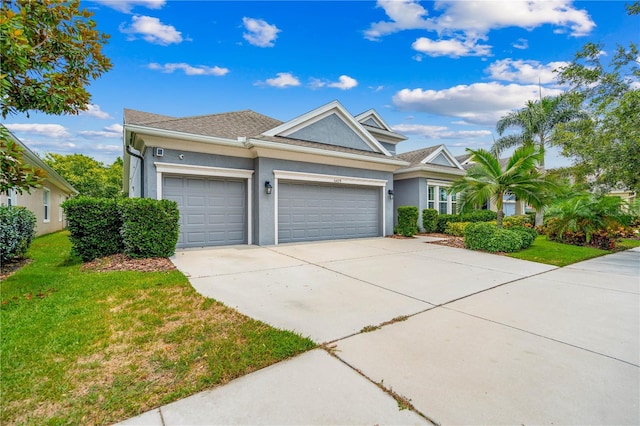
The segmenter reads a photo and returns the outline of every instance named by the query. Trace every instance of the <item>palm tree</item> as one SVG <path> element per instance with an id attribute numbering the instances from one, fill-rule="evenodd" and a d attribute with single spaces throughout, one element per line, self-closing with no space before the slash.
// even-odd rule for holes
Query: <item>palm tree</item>
<path id="1" fill-rule="evenodd" d="M 458 198 L 459 208 L 463 209 L 469 205 L 475 206 L 480 205 L 489 200 L 493 200 L 497 207 L 497 226 L 502 228 L 502 220 L 504 216 L 503 205 L 503 198 L 506 192 L 512 193 L 519 199 L 526 201 L 537 209 L 542 209 L 548 199 L 547 195 L 554 186 L 551 182 L 538 168 L 544 152 L 531 145 L 526 145 L 516 149 L 503 170 L 498 157 L 495 153 L 482 149 L 475 150 L 467 149 L 466 151 L 472 155 L 472 161 L 477 163 L 469 169 L 464 177 L 454 182 L 450 188 L 450 192 L 459 194 Z"/>
<path id="2" fill-rule="evenodd" d="M 492 151 L 499 153 L 506 149 L 518 146 L 532 145 L 537 146 L 542 153 L 539 169 L 543 174 L 545 170 L 544 151 L 547 145 L 554 145 L 553 134 L 557 125 L 589 117 L 585 112 L 581 111 L 577 103 L 572 101 L 568 95 L 560 95 L 555 97 L 542 97 L 536 101 L 528 101 L 525 108 L 508 113 L 497 122 L 496 127 L 498 134 L 502 136 L 505 131 L 510 128 L 521 128 L 521 133 L 503 136 L 495 142 Z M 541 225 L 543 220 L 543 212 L 539 209 L 536 213 L 536 225 Z"/>

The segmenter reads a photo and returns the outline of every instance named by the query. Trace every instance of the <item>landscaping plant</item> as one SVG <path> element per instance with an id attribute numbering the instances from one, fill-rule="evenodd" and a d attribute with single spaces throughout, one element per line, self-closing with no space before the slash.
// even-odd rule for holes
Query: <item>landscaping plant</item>
<path id="1" fill-rule="evenodd" d="M 418 221 L 419 211 L 417 207 L 413 206 L 400 206 L 397 210 L 397 216 L 398 224 L 395 230 L 401 235 L 407 237 L 411 237 L 415 235 L 418 231 Z"/>
<path id="2" fill-rule="evenodd" d="M 422 223 L 424 231 L 428 233 L 436 232 L 437 228 L 437 224 L 438 212 L 436 209 L 424 209 L 422 213 Z"/>
<path id="3" fill-rule="evenodd" d="M 0 265 L 13 259 L 22 257 L 26 252 L 30 245 L 35 234 L 36 217 L 31 211 L 23 207 L 16 207 L 0 206 Z"/>

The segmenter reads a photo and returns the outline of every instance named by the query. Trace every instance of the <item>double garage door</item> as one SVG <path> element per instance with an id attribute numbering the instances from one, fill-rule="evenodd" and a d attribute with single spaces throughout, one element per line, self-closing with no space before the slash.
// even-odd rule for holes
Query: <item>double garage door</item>
<path id="1" fill-rule="evenodd" d="M 177 247 L 181 248 L 243 244 L 247 244 L 247 181 L 243 179 L 175 176 L 164 176 L 163 181 L 163 198 L 176 201 L 180 211 L 180 233 Z"/>
<path id="2" fill-rule="evenodd" d="M 381 223 L 381 202 L 380 197 L 381 189 L 377 187 L 320 184 L 289 181 L 281 181 L 278 186 L 278 243 L 369 237 L 382 236 Z"/>

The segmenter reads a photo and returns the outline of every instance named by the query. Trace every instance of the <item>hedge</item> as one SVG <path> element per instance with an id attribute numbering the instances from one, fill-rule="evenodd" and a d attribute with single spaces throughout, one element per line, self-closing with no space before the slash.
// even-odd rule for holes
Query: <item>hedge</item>
<path id="1" fill-rule="evenodd" d="M 510 216 L 503 217 L 503 227 L 508 228 L 518 226 L 524 226 L 527 224 L 531 224 L 531 225 L 535 224 L 535 218 L 533 222 L 530 221 L 530 217 L 527 215 L 514 215 Z"/>
<path id="2" fill-rule="evenodd" d="M 438 214 L 436 221 L 436 232 L 443 233 L 445 232 L 447 224 L 451 222 L 486 222 L 496 220 L 497 214 L 490 210 L 476 210 L 468 213 L 456 214 Z"/>
<path id="3" fill-rule="evenodd" d="M 490 252 L 514 252 L 530 246 L 535 238 L 533 234 L 534 230 L 522 227 L 518 227 L 510 229 L 504 228 L 497 228 L 496 224 L 479 222 L 481 223 L 472 223 L 467 226 L 464 232 L 465 244 L 465 248 L 476 250 L 482 250 Z"/>
<path id="4" fill-rule="evenodd" d="M 396 228 L 396 232 L 406 237 L 411 237 L 415 235 L 418 231 L 418 223 L 419 211 L 417 207 L 413 206 L 401 206 L 397 208 L 397 216 L 398 224 Z"/>
<path id="5" fill-rule="evenodd" d="M 31 243 L 35 235 L 36 218 L 33 212 L 23 207 L 12 207 L 4 206 L 0 208 L 0 263 L 4 263 L 16 258 L 20 258 L 25 254 Z"/>
<path id="6" fill-rule="evenodd" d="M 174 254 L 179 234 L 179 210 L 176 202 L 167 200 L 156 200 L 145 198 L 130 198 L 122 201 L 122 227 L 121 232 L 125 254 L 134 258 L 168 257 Z"/>
<path id="7" fill-rule="evenodd" d="M 425 232 L 430 233 L 435 232 L 437 228 L 437 223 L 438 211 L 434 209 L 424 209 L 422 213 L 422 224 Z"/>
<path id="8" fill-rule="evenodd" d="M 123 244 L 120 232 L 122 222 L 119 202 L 114 199 L 106 199 L 86 197 L 76 197 L 65 201 L 62 205 L 68 221 L 68 228 L 70 232 L 70 238 L 72 245 L 72 253 L 80 256 L 83 261 L 90 261 L 97 258 L 123 252 Z"/>
<path id="9" fill-rule="evenodd" d="M 449 222 L 446 226 L 445 233 L 451 235 L 461 237 L 464 235 L 464 231 L 467 226 L 468 225 L 473 222 Z"/>

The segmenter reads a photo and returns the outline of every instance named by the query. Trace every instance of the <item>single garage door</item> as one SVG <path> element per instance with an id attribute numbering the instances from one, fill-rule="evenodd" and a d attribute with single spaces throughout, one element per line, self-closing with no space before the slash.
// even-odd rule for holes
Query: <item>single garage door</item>
<path id="1" fill-rule="evenodd" d="M 221 178 L 174 176 L 164 176 L 163 181 L 163 198 L 177 202 L 180 210 L 180 233 L 177 247 L 181 248 L 240 244 L 247 244 L 247 195 L 246 180 Z"/>
<path id="2" fill-rule="evenodd" d="M 381 227 L 381 216 L 380 187 L 369 187 L 292 182 L 280 182 L 278 188 L 278 239 L 280 243 L 380 236 L 382 232 Z"/>

